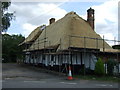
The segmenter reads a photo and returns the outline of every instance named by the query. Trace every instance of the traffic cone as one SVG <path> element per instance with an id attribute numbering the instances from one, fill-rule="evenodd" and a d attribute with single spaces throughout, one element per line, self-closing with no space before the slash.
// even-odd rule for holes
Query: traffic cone
<path id="1" fill-rule="evenodd" d="M 71 67 L 69 65 L 69 69 L 68 80 L 72 80 L 73 79 L 71 71 Z"/>

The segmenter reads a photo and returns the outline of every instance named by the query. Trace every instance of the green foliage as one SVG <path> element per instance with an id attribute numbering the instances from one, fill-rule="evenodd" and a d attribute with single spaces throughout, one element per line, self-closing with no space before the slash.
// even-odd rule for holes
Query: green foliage
<path id="1" fill-rule="evenodd" d="M 112 82 L 116 82 L 116 83 L 120 82 L 119 77 L 115 77 L 106 75 L 105 77 L 105 75 L 101 77 L 100 77 L 93 75 L 84 75 L 86 76 L 80 75 L 73 75 L 73 78 L 78 78 L 82 80 L 82 79 L 85 80 L 94 80 L 101 81 L 105 81 L 109 82 L 107 81 Z"/>
<path id="2" fill-rule="evenodd" d="M 4 62 L 16 62 L 16 59 L 19 58 L 19 60 L 22 56 L 22 53 L 23 47 L 18 46 L 25 38 L 21 35 L 15 35 L 3 34 L 2 37 L 2 57 L 4 60 Z"/>
<path id="3" fill-rule="evenodd" d="M 13 18 L 13 13 L 8 13 L 4 14 L 4 15 L 2 19 L 2 31 L 6 32 L 7 30 L 10 26 L 10 22 Z"/>
<path id="4" fill-rule="evenodd" d="M 101 59 L 100 57 L 96 63 L 95 68 L 95 74 L 98 75 L 104 75 L 105 71 L 104 70 L 104 64 Z"/>
<path id="5" fill-rule="evenodd" d="M 80 69 L 79 73 L 82 75 L 84 75 L 85 70 L 85 66 L 83 65 Z"/>
<path id="6" fill-rule="evenodd" d="M 8 9 L 9 5 L 10 7 L 11 2 L 10 1 L 8 2 L 2 2 L 2 6 L 1 6 L 3 9 L 4 10 Z"/>
<path id="7" fill-rule="evenodd" d="M 115 67 L 116 63 L 113 59 L 109 59 L 107 63 L 107 69 L 108 75 L 113 75 L 114 65 Z"/>
<path id="8" fill-rule="evenodd" d="M 114 49 L 120 49 L 120 45 L 115 45 L 111 47 Z"/>
<path id="9" fill-rule="evenodd" d="M 2 5 L 1 4 L 2 10 L 1 8 L 2 12 L 2 24 L 1 22 L 2 26 L 2 32 L 6 32 L 9 27 L 10 27 L 10 22 L 14 17 L 13 13 L 9 13 L 7 10 L 8 8 L 11 4 L 10 0 L 9 2 L 0 2 Z"/>

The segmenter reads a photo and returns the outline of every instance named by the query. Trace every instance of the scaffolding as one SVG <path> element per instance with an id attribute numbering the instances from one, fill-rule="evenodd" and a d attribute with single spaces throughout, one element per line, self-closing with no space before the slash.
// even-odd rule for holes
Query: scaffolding
<path id="1" fill-rule="evenodd" d="M 87 53 L 92 53 L 96 55 L 98 58 L 101 54 L 102 55 L 104 56 L 105 54 L 110 55 L 114 55 L 112 56 L 116 58 L 119 63 L 120 61 L 120 51 L 118 50 L 110 51 L 106 51 L 107 49 L 105 47 L 105 41 L 111 41 L 115 43 L 115 45 L 117 41 L 119 43 L 120 41 L 114 40 L 112 40 L 104 39 L 104 36 L 103 39 L 89 37 L 74 36 L 70 36 L 69 34 L 68 38 L 69 36 L 69 45 L 68 49 L 63 49 L 65 50 L 60 49 L 62 48 L 62 41 L 61 37 L 59 41 L 60 43 L 58 45 L 54 46 L 53 47 L 50 41 L 48 41 L 48 37 L 46 37 L 46 33 L 45 33 L 45 37 L 43 39 L 39 39 L 36 41 L 35 42 L 37 43 L 31 42 L 27 44 L 26 45 L 26 49 L 24 51 L 26 54 L 30 56 L 29 61 L 30 64 L 31 62 L 30 58 L 35 55 L 37 56 L 39 56 L 40 53 L 42 55 L 41 60 L 42 58 L 42 65 L 43 63 L 42 67 L 45 67 L 45 58 L 48 54 L 49 59 L 51 58 L 51 63 L 52 61 L 54 65 L 54 61 L 55 59 L 55 62 L 58 60 L 58 66 L 56 70 L 60 73 L 62 72 L 66 72 L 67 75 L 68 70 L 67 66 L 72 66 L 72 70 L 73 74 L 75 73 L 75 69 L 73 69 L 77 67 L 78 66 L 74 66 L 73 63 L 73 56 L 74 54 L 76 58 L 75 59 L 77 64 L 78 58 L 77 54 L 79 54 L 81 57 L 80 56 L 81 60 L 80 64 L 81 62 L 81 66 L 83 62 L 85 65 L 85 61 L 81 59 L 85 58 Z M 80 48 L 81 47 L 74 47 L 72 44 L 72 40 L 73 38 L 77 38 L 83 41 L 83 43 L 84 47 Z M 94 40 L 95 42 L 94 44 L 96 48 L 87 48 L 87 40 Z M 99 48 L 99 41 L 102 41 L 103 42 L 102 46 L 102 50 L 100 49 Z M 38 47 L 41 45 L 39 44 L 44 44 L 44 48 Z M 69 61 L 66 61 L 68 63 L 63 63 L 64 58 L 66 58 L 64 59 Z M 47 69 L 52 70 L 49 66 L 49 64 Z M 30 48 L 31 45 L 33 45 L 33 48 Z M 84 69 L 84 76 L 85 74 L 85 67 Z M 35 57 L 32 59 L 34 59 L 33 62 L 35 61 Z M 36 49 L 35 47 L 37 46 L 38 48 Z M 89 62 L 89 66 L 90 64 L 92 62 Z M 46 44 L 48 44 L 47 46 L 46 48 Z M 36 52 L 38 52 L 37 55 L 36 54 Z M 59 51 L 58 49 L 59 46 Z M 44 31 L 46 32 L 46 30 Z M 90 55 L 89 57 L 91 57 Z M 52 58 L 53 60 L 54 58 L 53 62 Z"/>

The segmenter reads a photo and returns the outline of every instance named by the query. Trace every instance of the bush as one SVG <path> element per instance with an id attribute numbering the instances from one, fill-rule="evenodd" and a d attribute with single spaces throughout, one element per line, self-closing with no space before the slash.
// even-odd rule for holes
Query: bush
<path id="1" fill-rule="evenodd" d="M 114 67 L 116 64 L 116 62 L 114 60 L 110 59 L 109 61 L 108 59 L 107 65 L 107 69 L 108 75 L 113 75 Z"/>
<path id="2" fill-rule="evenodd" d="M 85 71 L 87 75 L 91 75 L 94 74 L 94 71 L 89 68 L 86 68 Z"/>
<path id="3" fill-rule="evenodd" d="M 105 71 L 104 70 L 104 64 L 100 58 L 99 58 L 95 65 L 95 74 L 98 75 L 102 75 L 100 76 L 104 75 Z"/>
<path id="4" fill-rule="evenodd" d="M 85 71 L 85 66 L 83 65 L 82 64 L 79 72 L 81 75 L 84 75 Z"/>
<path id="5" fill-rule="evenodd" d="M 93 74 L 93 70 L 92 70 L 89 68 L 81 67 L 81 70 L 80 68 L 79 74 L 84 75 L 84 74 L 91 75 Z"/>

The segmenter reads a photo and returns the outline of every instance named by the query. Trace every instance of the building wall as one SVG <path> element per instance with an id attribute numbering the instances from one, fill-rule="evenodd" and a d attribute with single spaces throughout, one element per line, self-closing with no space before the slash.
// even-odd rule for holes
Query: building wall
<path id="1" fill-rule="evenodd" d="M 69 65 L 67 64 L 76 65 L 82 65 L 84 64 L 86 68 L 91 68 L 89 69 L 94 70 L 95 66 L 95 64 L 97 60 L 95 55 L 90 53 L 72 53 L 72 55 L 67 54 L 57 55 L 52 55 L 48 54 L 44 55 L 41 53 L 36 53 L 34 54 L 30 54 L 25 56 L 25 63 L 33 64 L 35 65 L 42 64 L 47 67 L 48 66 L 54 67 L 55 66 L 61 66 L 66 64 Z"/>
<path id="2" fill-rule="evenodd" d="M 66 67 L 66 71 L 67 69 L 69 64 L 72 64 L 70 65 L 74 67 L 71 69 L 75 69 L 72 71 L 78 72 L 81 68 L 82 65 L 85 65 L 85 67 L 90 69 L 93 70 L 95 69 L 95 65 L 97 61 L 97 59 L 96 55 L 95 55 L 91 53 L 73 53 L 72 51 L 72 55 L 67 54 L 55 55 L 57 54 L 53 55 L 48 54 L 44 55 L 41 53 L 36 53 L 26 54 L 25 57 L 24 63 L 36 65 L 40 65 L 45 67 L 49 67 L 53 68 L 57 71 L 58 71 L 60 66 L 62 72 L 63 71 L 64 71 Z M 120 62 L 118 66 L 119 67 L 114 67 L 114 72 L 117 73 L 117 72 L 120 73 Z M 104 64 L 106 75 L 107 73 L 107 65 Z M 103 55 L 100 55 L 97 57 L 101 57 L 103 59 L 105 56 L 105 54 L 103 58 Z M 114 58 L 112 58 L 116 56 L 111 56 L 112 59 L 116 59 Z M 107 54 L 107 59 L 108 57 L 110 58 L 109 54 L 108 56 Z"/>

